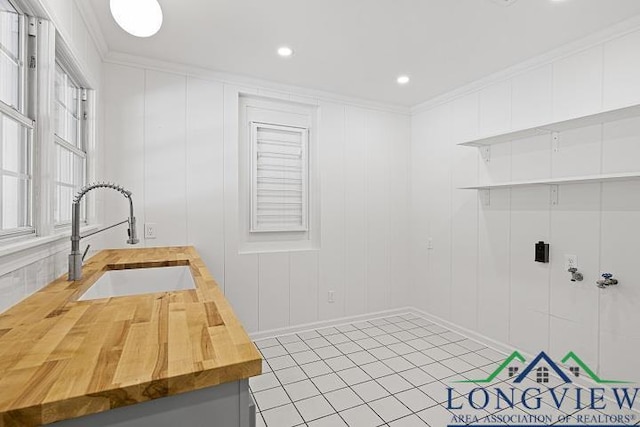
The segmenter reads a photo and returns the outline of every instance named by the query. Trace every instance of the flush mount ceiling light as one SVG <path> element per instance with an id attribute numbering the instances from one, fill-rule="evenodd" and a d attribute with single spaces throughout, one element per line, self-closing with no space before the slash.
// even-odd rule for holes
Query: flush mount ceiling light
<path id="1" fill-rule="evenodd" d="M 282 57 L 291 57 L 293 54 L 293 49 L 287 46 L 283 46 L 279 48 L 278 47 L 277 53 Z"/>
<path id="2" fill-rule="evenodd" d="M 124 30 L 130 34 L 137 37 L 150 37 L 158 32 L 163 22 L 163 15 L 161 7 L 157 0 L 110 0 L 110 10 L 117 24 Z"/>
<path id="3" fill-rule="evenodd" d="M 409 83 L 410 79 L 409 76 L 405 75 L 402 75 L 397 78 L 397 83 L 401 85 L 405 85 Z"/>

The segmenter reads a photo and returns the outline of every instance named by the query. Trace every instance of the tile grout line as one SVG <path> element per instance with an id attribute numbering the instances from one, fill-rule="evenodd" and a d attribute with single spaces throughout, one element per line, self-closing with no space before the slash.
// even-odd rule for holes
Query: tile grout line
<path id="1" fill-rule="evenodd" d="M 317 348 L 322 348 L 333 347 L 343 355 L 334 357 L 334 358 L 341 357 L 346 357 L 352 363 L 354 363 L 348 355 L 358 352 L 346 353 L 342 352 L 336 345 L 343 344 L 349 342 L 357 344 L 358 340 L 354 340 L 347 336 L 346 333 L 354 332 L 354 330 L 350 330 L 345 332 L 340 331 L 337 327 L 331 327 L 327 328 L 323 328 L 315 331 L 318 335 L 326 340 L 330 343 L 328 346 L 322 347 Z M 353 328 L 358 331 L 362 331 L 366 329 L 372 329 L 369 327 L 359 329 L 356 325 L 355 327 L 354 324 L 363 323 L 372 325 L 372 327 L 376 327 L 394 325 L 394 323 L 400 323 L 404 321 L 412 324 L 416 327 L 408 330 L 404 329 L 400 329 L 399 331 L 389 332 L 382 330 L 386 333 L 382 335 L 389 335 L 394 336 L 391 334 L 402 332 L 408 332 L 413 329 L 421 328 L 425 328 L 435 325 L 431 322 L 427 321 L 431 324 L 427 326 L 420 325 L 410 321 L 412 319 L 404 319 L 397 322 L 393 322 L 385 321 L 389 325 L 377 325 L 377 326 L 370 322 L 366 321 L 361 322 L 357 322 L 353 324 L 344 325 L 341 327 L 349 326 Z M 378 379 L 394 375 L 398 375 L 404 379 L 399 373 L 409 371 L 407 370 L 419 369 L 424 372 L 420 366 L 416 365 L 408 360 L 406 361 L 415 367 L 402 371 L 394 371 L 393 373 L 376 378 L 371 377 L 366 371 L 364 371 L 371 379 L 371 381 L 374 381 L 389 393 L 389 396 L 381 397 L 383 398 L 373 400 L 370 402 L 363 402 L 363 405 L 356 405 L 355 407 L 366 405 L 377 415 L 379 415 L 369 404 L 369 403 L 385 398 L 391 397 L 391 396 L 395 397 L 395 393 L 391 393 L 390 391 L 377 381 Z M 299 364 L 292 356 L 292 354 L 301 353 L 297 352 L 292 353 L 283 346 L 286 344 L 290 344 L 296 341 L 289 343 L 285 343 L 276 338 L 273 339 L 279 343 L 280 347 L 281 345 L 288 353 L 277 357 L 281 357 L 288 356 L 297 364 L 290 367 L 298 367 L 304 372 L 307 379 L 311 381 L 315 385 L 312 380 L 312 378 L 308 376 L 301 366 L 306 364 Z M 336 335 L 343 335 L 349 340 L 334 344 L 326 339 L 327 336 L 334 336 Z M 403 342 L 398 339 L 398 343 L 389 344 L 389 345 L 382 343 L 375 339 L 376 336 L 367 336 L 382 345 L 379 347 L 375 347 L 370 349 L 378 348 L 382 348 L 382 347 L 386 348 L 390 345 L 398 344 Z M 336 375 L 343 381 L 342 377 L 338 373 L 353 368 L 347 368 L 339 370 L 335 370 L 334 368 L 329 365 L 326 365 L 331 369 L 332 373 Z M 347 388 L 353 391 L 357 395 L 359 396 L 353 389 L 351 385 L 349 385 L 345 381 L 346 387 L 342 387 L 338 389 L 332 390 L 326 393 L 327 394 L 331 392 L 336 391 L 342 390 Z M 459 336 L 463 338 L 457 341 L 451 342 L 437 346 L 429 347 L 432 348 L 437 348 L 441 347 L 457 342 L 464 341 L 464 337 L 458 333 Z M 337 331 L 336 333 L 323 335 L 317 331 L 323 330 L 327 330 L 333 329 Z M 393 357 L 400 357 L 404 359 L 404 356 L 410 354 L 421 353 L 421 351 L 416 349 L 412 347 L 416 351 L 408 353 L 402 355 L 398 354 Z M 422 394 L 423 392 L 418 388 L 427 384 L 425 384 L 419 386 L 415 386 L 411 383 L 405 379 L 409 383 L 413 386 L 408 389 L 400 391 L 402 392 L 414 389 L 418 389 Z M 381 363 L 388 368 L 394 370 L 383 361 L 391 358 L 382 359 L 378 359 L 376 356 L 377 362 Z M 284 336 L 291 336 L 295 335 L 299 340 L 299 342 L 303 342 L 307 346 L 305 339 L 301 338 L 298 334 L 290 334 Z M 428 336 L 440 335 L 443 334 L 452 332 L 447 330 L 443 330 L 442 332 L 429 334 Z M 452 357 L 444 359 L 438 360 L 440 361 L 435 360 L 432 364 L 437 363 L 444 360 L 449 360 L 454 358 L 458 356 L 452 355 Z M 316 354 L 316 356 L 320 357 L 315 350 L 317 349 L 309 347 L 310 350 L 304 350 L 300 352 L 311 351 Z M 281 384 L 284 390 L 284 386 L 280 381 L 280 380 L 273 370 L 273 375 L 277 378 L 279 383 Z M 411 413 L 404 416 L 410 416 L 417 413 L 413 412 L 410 408 L 407 408 Z M 335 407 L 327 400 L 330 406 L 335 410 Z M 426 337 L 422 337 L 415 336 L 415 339 L 421 339 Z M 461 353 L 460 355 L 468 354 L 473 351 L 470 351 L 465 353 Z M 407 406 L 402 402 L 396 398 L 402 405 L 406 407 Z M 328 360 L 333 358 L 329 358 L 327 359 L 319 359 L 322 361 Z M 319 395 L 324 397 L 325 393 L 320 392 L 322 393 Z M 363 348 L 362 351 L 368 352 L 368 350 Z M 285 393 L 290 397 L 288 393 L 285 388 Z M 434 378 L 435 382 L 441 382 Z M 344 411 L 348 410 L 353 408 L 346 408 Z M 297 382 L 288 383 L 287 385 L 292 384 Z M 340 416 L 338 411 L 334 412 Z M 295 403 L 293 403 L 293 398 L 291 400 L 295 407 Z M 274 407 L 269 409 L 270 410 L 278 407 Z M 334 414 L 330 414 L 325 416 L 326 417 Z M 359 367 L 358 365 L 354 365 L 354 367 Z M 401 317 L 401 315 L 397 316 L 392 317 Z M 306 398 L 309 399 L 317 396 Z M 302 401 L 307 399 L 299 399 Z M 301 380 L 297 381 L 300 382 L 305 380 Z M 412 345 L 406 344 L 410 347 Z M 284 406 L 288 404 L 286 404 L 279 406 Z M 375 361 L 370 363 L 376 363 Z M 288 369 L 287 367 L 282 369 Z M 266 391 L 266 389 L 260 391 Z M 374 320 L 379 320 L 377 319 L 371 319 Z M 364 382 L 369 382 L 368 380 Z M 403 417 L 397 419 L 405 418 Z M 395 419 L 391 421 L 396 421 Z M 377 335 L 377 336 L 381 336 L 381 335 Z M 427 408 L 423 408 L 423 410 Z M 321 417 L 320 419 L 325 417 Z M 439 405 L 433 405 L 438 406 Z M 365 339 L 367 338 L 362 338 Z M 270 346 L 273 347 L 275 346 Z M 314 362 L 309 362 L 312 363 Z M 423 366 L 427 365 L 422 365 Z M 447 365 L 442 365 L 445 366 Z M 325 375 L 329 374 L 324 374 Z M 317 377 L 312 377 L 315 378 Z M 358 384 L 353 384 L 356 385 Z M 304 421 L 304 416 L 303 419 Z"/>
<path id="2" fill-rule="evenodd" d="M 280 386 L 289 398 L 290 402 L 271 408 L 266 411 L 293 404 L 303 420 L 303 425 L 336 415 L 346 422 L 341 413 L 362 406 L 367 406 L 375 415 L 380 416 L 370 404 L 386 398 L 392 397 L 405 407 L 409 413 L 390 421 L 385 421 L 382 425 L 387 425 L 398 420 L 415 415 L 422 419 L 418 413 L 437 406 L 447 410 L 443 402 L 437 401 L 420 388 L 430 384 L 440 384 L 447 387 L 444 381 L 457 375 L 461 375 L 466 378 L 463 374 L 493 365 L 498 362 L 491 358 L 482 356 L 479 352 L 490 348 L 478 343 L 481 348 L 473 349 L 457 344 L 468 340 L 475 342 L 461 334 L 449 330 L 421 317 L 411 314 L 404 314 L 386 318 L 372 319 L 334 327 L 329 327 L 297 334 L 292 334 L 266 339 L 278 343 L 264 347 L 261 351 L 279 346 L 287 353 L 266 359 L 272 374 L 277 379 Z M 309 380 L 320 394 L 297 400 L 298 402 L 314 398 L 321 397 L 327 402 L 334 412 L 308 422 L 304 418 L 278 376 L 275 371 L 296 367 L 303 372 L 305 379 L 288 383 L 288 385 Z M 335 407 L 325 396 L 330 393 L 348 389 L 357 396 L 363 403 L 338 411 Z M 408 391 L 417 390 L 433 400 L 435 404 L 416 411 L 411 410 L 397 395 Z M 366 401 L 355 391 L 354 387 L 368 382 L 373 382 L 390 394 L 382 397 Z M 417 354 L 432 349 L 439 349 L 452 357 L 436 359 L 431 358 L 433 362 L 422 365 L 417 365 L 405 357 L 412 354 Z M 346 386 L 325 392 L 321 391 L 312 380 L 326 375 L 336 375 Z M 399 376 L 412 387 L 394 393 L 377 380 L 392 376 Z M 420 385 L 416 385 L 400 374 L 417 369 L 432 377 L 433 381 Z M 370 379 L 352 384 L 347 383 L 339 373 L 357 368 Z M 380 363 L 392 371 L 392 373 L 375 378 L 361 367 L 375 363 Z M 317 362 L 323 362 L 331 372 L 310 377 L 302 366 Z M 438 379 L 421 368 L 436 364 L 447 368 L 454 373 Z M 267 360 L 286 356 L 293 360 L 294 365 L 274 370 Z M 423 350 L 418 350 L 405 341 L 415 341 L 409 337 L 401 338 L 393 336 L 406 333 L 426 342 L 432 346 Z M 457 369 L 450 368 L 442 362 L 459 358 L 473 368 L 462 371 Z M 326 363 L 327 359 L 345 358 L 354 365 L 340 370 Z M 413 367 L 407 369 L 397 370 L 384 361 L 400 357 Z M 359 365 L 349 355 L 365 352 L 377 361 Z M 297 354 L 309 352 L 320 359 L 310 362 L 301 364 L 293 356 Z M 382 359 L 369 351 L 384 347 L 396 355 Z M 403 344 L 417 351 L 399 354 L 388 348 L 397 344 Z M 467 362 L 461 357 L 472 354 L 482 357 L 489 363 L 480 364 Z M 323 348 L 332 348 L 341 355 L 328 358 L 324 358 L 316 351 Z M 371 338 L 381 346 L 365 348 L 360 346 L 357 342 Z M 320 337 L 330 344 L 319 347 L 311 347 L 307 342 Z M 442 349 L 456 343 L 464 352 L 454 355 Z M 336 346 L 350 343 L 362 349 L 347 353 Z M 307 349 L 292 352 L 284 346 L 298 343 L 303 344 Z M 426 338 L 439 336 L 446 341 L 437 345 L 429 342 Z M 375 337 L 389 336 L 398 341 L 385 344 Z M 410 332 L 417 329 L 427 330 L 431 334 L 421 337 Z M 379 329 L 386 333 L 372 336 L 365 331 L 374 328 Z M 335 343 L 326 338 L 333 336 L 344 336 L 345 340 Z M 348 334 L 354 335 L 353 332 L 360 332 L 368 337 L 357 339 L 351 338 Z M 499 413 L 509 409 L 505 408 L 497 411 L 487 412 L 485 418 Z M 452 333 L 456 335 L 453 340 L 442 336 Z M 398 329 L 392 332 L 383 329 L 391 326 Z M 255 392 L 267 391 L 279 387 L 275 386 Z M 414 325 L 411 327 L 406 325 L 399 327 L 400 323 Z M 500 379 L 499 384 L 508 381 L 508 379 Z M 427 329 L 435 326 L 437 332 Z M 421 319 L 421 323 L 413 322 L 417 319 Z M 517 407 L 518 409 L 526 412 L 525 408 Z M 579 411 L 575 411 L 566 415 L 573 415 Z M 394 322 L 387 319 L 401 319 Z M 408 319 L 401 316 L 414 316 Z M 543 391 L 532 398 L 547 392 Z M 285 342 L 284 337 L 290 337 Z M 314 332 L 317 336 L 309 335 Z M 262 410 L 260 414 L 264 418 Z M 460 399 L 462 395 L 455 398 Z M 503 354 L 496 351 L 496 354 Z"/>

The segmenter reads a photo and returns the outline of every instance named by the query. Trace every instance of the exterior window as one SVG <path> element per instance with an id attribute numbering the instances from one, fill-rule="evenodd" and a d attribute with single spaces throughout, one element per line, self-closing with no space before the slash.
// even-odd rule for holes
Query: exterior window
<path id="1" fill-rule="evenodd" d="M 34 232 L 31 213 L 32 203 L 32 156 L 33 122 L 27 115 L 25 109 L 25 74 L 23 49 L 25 45 L 24 20 L 16 8 L 6 0 L 0 0 L 0 200 L 2 204 L 0 211 L 0 237 L 10 237 Z"/>
<path id="2" fill-rule="evenodd" d="M 537 383 L 548 383 L 549 381 L 549 369 L 545 367 L 540 367 L 536 369 L 536 377 Z"/>
<path id="3" fill-rule="evenodd" d="M 518 367 L 509 367 L 508 369 L 509 377 L 513 377 L 514 376 L 518 373 L 519 369 Z"/>
<path id="4" fill-rule="evenodd" d="M 86 167 L 86 155 L 84 137 L 84 114 L 83 89 L 77 85 L 61 65 L 57 64 L 56 68 L 55 91 L 55 157 L 56 161 L 55 180 L 55 196 L 54 221 L 56 226 L 64 226 L 71 223 L 71 206 L 74 195 L 85 183 Z"/>
<path id="5" fill-rule="evenodd" d="M 22 105 L 20 105 L 22 76 L 21 56 L 20 52 L 22 45 L 20 25 L 21 18 L 17 10 L 6 0 L 0 0 L 0 42 L 1 46 L 0 57 L 0 75 L 2 78 L 0 81 L 0 100 L 18 111 Z"/>
<path id="6" fill-rule="evenodd" d="M 295 232 L 308 231 L 308 129 L 297 127 L 255 122 L 251 122 L 252 159 L 251 208 L 251 232 Z"/>

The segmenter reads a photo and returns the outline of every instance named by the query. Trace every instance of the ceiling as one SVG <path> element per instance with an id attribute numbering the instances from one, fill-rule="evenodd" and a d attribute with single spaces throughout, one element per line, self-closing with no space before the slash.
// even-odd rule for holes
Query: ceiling
<path id="1" fill-rule="evenodd" d="M 393 104 L 411 106 L 624 20 L 640 13 L 640 0 L 520 0 L 508 7 L 497 4 L 495 0 L 159 0 L 164 12 L 164 25 L 156 35 L 147 39 L 139 39 L 127 34 L 116 25 L 109 12 L 109 0 L 90 0 L 110 51 L 120 52 L 226 72 Z M 287 44 L 295 50 L 294 56 L 285 60 L 277 56 L 276 48 Z M 401 87 L 396 82 L 396 76 L 405 73 L 411 76 L 411 83 Z"/>

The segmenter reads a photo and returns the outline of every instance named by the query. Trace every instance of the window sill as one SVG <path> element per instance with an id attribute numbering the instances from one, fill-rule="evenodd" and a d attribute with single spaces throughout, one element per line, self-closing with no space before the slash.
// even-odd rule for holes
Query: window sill
<path id="1" fill-rule="evenodd" d="M 59 230 L 52 235 L 40 237 L 26 237 L 12 242 L 8 242 L 0 247 L 0 276 L 16 270 L 45 258 L 60 251 L 62 244 L 68 242 L 70 237 L 70 228 L 63 230 Z M 97 230 L 101 227 L 96 223 L 95 225 L 87 225 L 81 228 L 81 234 Z"/>
<path id="2" fill-rule="evenodd" d="M 303 252 L 309 252 L 318 251 L 321 249 L 315 246 L 312 241 L 307 240 L 300 242 L 293 242 L 289 241 L 279 242 L 258 242 L 244 243 L 239 246 L 238 253 L 241 255 L 245 255 L 267 253 L 280 253 Z"/>

